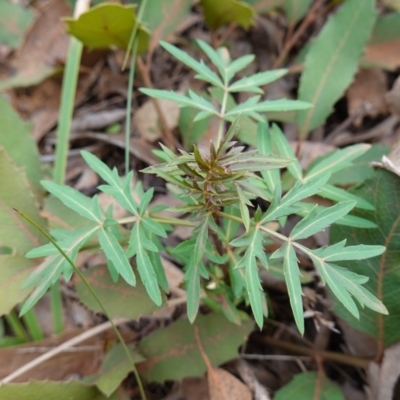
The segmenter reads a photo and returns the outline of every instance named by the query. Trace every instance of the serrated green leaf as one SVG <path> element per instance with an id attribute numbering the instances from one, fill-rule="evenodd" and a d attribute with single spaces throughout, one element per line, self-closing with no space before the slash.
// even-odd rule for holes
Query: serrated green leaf
<path id="1" fill-rule="evenodd" d="M 346 226 L 367 229 L 371 229 L 376 228 L 376 224 L 369 220 L 353 215 L 348 214 L 348 215 L 343 216 L 340 220 L 336 221 L 336 224 Z M 293 210 L 293 213 L 303 217 L 307 216 L 313 207 L 312 203 L 302 202 L 297 204 L 297 209 Z M 321 210 L 327 208 L 322 206 L 317 206 L 318 209 Z"/>
<path id="2" fill-rule="evenodd" d="M 61 200 L 65 205 L 84 217 L 94 222 L 101 223 L 99 219 L 92 210 L 91 199 L 69 186 L 62 186 L 50 181 L 41 181 L 42 186 L 48 191 Z"/>
<path id="3" fill-rule="evenodd" d="M 386 251 L 379 256 L 370 259 L 366 261 L 360 260 L 341 261 L 337 263 L 352 272 L 369 277 L 364 287 L 385 305 L 390 315 L 383 315 L 365 308 L 360 310 L 360 320 L 357 320 L 336 302 L 334 311 L 355 329 L 375 338 L 381 347 L 386 347 L 400 339 L 400 328 L 398 316 L 400 312 L 400 306 L 398 300 L 400 279 L 397 268 L 399 261 L 398 255 L 400 231 L 400 178 L 394 174 L 385 170 L 375 170 L 372 176 L 361 186 L 350 192 L 367 200 L 376 208 L 372 211 L 355 209 L 353 215 L 369 219 L 377 224 L 378 228 L 367 230 L 350 228 L 336 225 L 331 228 L 331 241 L 336 242 L 346 237 L 349 246 L 370 245 L 386 246 Z M 363 299 L 364 294 L 357 294 Z"/>
<path id="4" fill-rule="evenodd" d="M 247 259 L 248 263 L 245 271 L 246 287 L 249 298 L 252 311 L 257 324 L 261 330 L 262 328 L 264 319 L 263 314 L 262 301 L 261 297 L 263 292 L 259 277 L 258 270 L 255 257 L 251 257 L 250 254 Z"/>
<path id="5" fill-rule="evenodd" d="M 125 281 L 120 279 L 118 282 L 113 282 L 110 277 L 107 267 L 104 265 L 99 265 L 82 271 L 83 274 L 93 288 L 105 307 L 108 315 L 112 318 L 123 317 L 135 320 L 139 319 L 143 315 L 151 315 L 158 308 L 148 295 L 144 286 L 139 279 L 135 287 L 128 285 Z M 75 285 L 79 299 L 83 304 L 96 313 L 103 311 L 86 286 L 78 277 L 75 283 Z M 165 302 L 165 295 L 162 300 Z"/>
<path id="6" fill-rule="evenodd" d="M 226 71 L 227 73 L 227 68 L 224 61 L 219 53 L 215 50 L 207 43 L 202 40 L 196 40 L 197 44 L 208 57 L 214 65 L 216 67 L 217 67 L 220 74 L 223 79 L 225 86 L 226 84 L 227 86 L 228 82 Z"/>
<path id="7" fill-rule="evenodd" d="M 300 279 L 300 273 L 296 254 L 292 244 L 287 243 L 283 246 L 284 260 L 283 266 L 284 268 L 285 278 L 288 289 L 291 307 L 293 312 L 296 324 L 301 334 L 304 334 L 304 319 L 302 297 L 302 291 Z"/>
<path id="8" fill-rule="evenodd" d="M 359 144 L 357 145 L 349 146 L 344 149 L 335 150 L 335 151 L 320 159 L 313 163 L 305 176 L 304 181 L 308 181 L 320 175 L 328 173 L 332 174 L 336 172 L 340 171 L 352 165 L 352 161 L 366 152 L 371 146 L 367 144 Z"/>
<path id="9" fill-rule="evenodd" d="M 178 124 L 179 129 L 183 142 L 183 147 L 187 150 L 191 150 L 193 145 L 197 143 L 205 134 L 210 123 L 212 117 L 203 118 L 199 120 L 195 120 L 197 115 L 202 112 L 192 107 L 184 107 L 180 109 L 180 114 Z"/>
<path id="10" fill-rule="evenodd" d="M 44 191 L 39 183 L 43 176 L 39 154 L 36 143 L 31 132 L 31 125 L 27 122 L 23 120 L 13 108 L 7 99 L 1 95 L 0 98 L 0 125 L 1 129 L 0 138 L 0 146 L 4 147 L 4 150 L 13 161 L 18 168 L 23 168 L 30 183 L 35 190 L 40 192 Z M 10 134 L 7 132 L 15 132 L 16 135 Z M 0 11 L 0 19 L 4 16 Z M 1 5 L 7 4 L 4 0 Z M 14 173 L 9 176 L 17 176 Z M 33 189 L 29 187 L 29 192 Z M 1 81 L 0 83 L 0 91 L 1 89 Z M 2 26 L 1 21 L 0 26 Z"/>
<path id="11" fill-rule="evenodd" d="M 323 230 L 347 214 L 353 209 L 356 204 L 354 201 L 348 201 L 340 203 L 316 213 L 312 212 L 310 213 L 297 224 L 293 229 L 290 235 L 291 240 L 297 240 L 306 238 L 314 234 Z"/>
<path id="12" fill-rule="evenodd" d="M 337 202 L 343 201 L 347 201 L 351 200 L 357 202 L 355 207 L 368 210 L 373 210 L 373 206 L 363 198 L 358 197 L 351 193 L 343 189 L 334 186 L 329 184 L 325 184 L 325 185 L 321 187 L 317 193 L 321 197 L 336 201 Z"/>
<path id="13" fill-rule="evenodd" d="M 113 235 L 104 229 L 100 229 L 98 232 L 98 237 L 100 245 L 105 254 L 106 258 L 111 261 L 118 272 L 129 285 L 135 286 L 136 282 L 135 276 L 133 272 L 132 268 L 119 242 L 115 239 Z"/>
<path id="14" fill-rule="evenodd" d="M 321 278 L 324 283 L 328 285 L 337 298 L 356 319 L 359 319 L 359 311 L 354 301 L 348 292 L 343 285 L 343 282 L 340 276 L 333 271 L 331 265 L 319 259 L 312 257 L 313 260 L 320 274 Z"/>
<path id="15" fill-rule="evenodd" d="M 200 4 L 203 8 L 205 17 L 206 24 L 210 27 L 211 30 L 216 30 L 226 24 L 233 22 L 245 29 L 248 29 L 254 22 L 254 11 L 252 7 L 242 1 L 234 0 L 220 0 L 216 2 L 212 0 L 201 0 Z"/>
<path id="16" fill-rule="evenodd" d="M 322 248 L 314 251 L 315 254 L 326 261 L 330 261 L 355 260 L 360 260 L 375 257 L 382 254 L 386 249 L 384 246 L 374 245 L 365 245 L 349 246 L 345 247 L 346 240 L 338 243 L 338 244 Z"/>
<path id="17" fill-rule="evenodd" d="M 228 91 L 232 93 L 241 92 L 249 92 L 264 93 L 259 87 L 275 81 L 287 74 L 288 70 L 286 69 L 276 69 L 278 70 L 267 71 L 254 74 L 248 77 L 243 78 L 235 82 L 228 87 Z"/>
<path id="18" fill-rule="evenodd" d="M 250 64 L 254 61 L 255 57 L 254 55 L 245 55 L 231 62 L 226 68 L 227 81 L 229 82 L 235 75 L 238 72 L 244 69 Z"/>
<path id="19" fill-rule="evenodd" d="M 189 321 L 192 323 L 195 321 L 198 311 L 200 302 L 200 267 L 199 265 L 201 261 L 194 263 L 194 257 L 191 257 L 185 276 L 186 285 L 187 301 L 187 313 Z"/>
<path id="20" fill-rule="evenodd" d="M 164 382 L 166 380 L 179 380 L 188 376 L 203 376 L 206 368 L 199 350 L 196 336 L 200 338 L 201 345 L 213 365 L 219 365 L 237 357 L 237 349 L 245 340 L 253 328 L 253 321 L 243 321 L 240 325 L 232 324 L 221 313 L 212 313 L 207 315 L 199 315 L 193 325 L 184 318 L 176 321 L 166 328 L 158 329 L 139 342 L 139 351 L 147 359 L 142 363 L 138 364 L 139 373 L 148 381 Z"/>
<path id="21" fill-rule="evenodd" d="M 182 107 L 192 107 L 199 110 L 206 111 L 214 115 L 218 115 L 218 113 L 214 106 L 209 102 L 203 98 L 202 102 L 199 104 L 194 100 L 187 96 L 176 93 L 171 91 L 154 89 L 141 88 L 140 91 L 148 96 L 160 99 L 168 100 L 177 103 Z"/>
<path id="22" fill-rule="evenodd" d="M 381 159 L 383 155 L 387 155 L 391 149 L 387 146 L 383 146 L 378 144 L 373 144 L 369 150 L 352 162 L 351 167 L 348 167 L 343 170 L 332 175 L 329 181 L 330 184 L 335 185 L 346 186 L 363 183 L 367 178 L 373 174 L 373 169 L 370 165 L 371 161 L 376 161 Z"/>
<path id="23" fill-rule="evenodd" d="M 294 212 L 292 205 L 297 202 L 316 193 L 320 187 L 324 185 L 328 180 L 331 175 L 327 174 L 316 178 L 303 184 L 298 181 L 292 189 L 281 199 L 275 198 L 270 207 L 264 215 L 261 221 L 262 225 L 266 222 L 274 220 L 282 216 L 287 215 Z M 275 188 L 280 190 L 280 185 Z"/>
<path id="24" fill-rule="evenodd" d="M 238 195 L 240 211 L 244 226 L 245 226 L 246 230 L 246 232 L 248 232 L 250 227 L 250 216 L 248 208 L 248 205 L 251 205 L 251 203 L 247 198 L 240 186 L 236 184 L 235 187 L 236 187 L 236 191 Z"/>
<path id="25" fill-rule="evenodd" d="M 130 37 L 136 23 L 135 9 L 135 5 L 123 5 L 115 3 L 105 3 L 94 6 L 88 11 L 84 12 L 76 19 L 69 17 L 63 18 L 67 25 L 67 29 L 68 33 L 74 36 L 91 49 L 107 49 L 113 46 L 116 46 L 124 50 L 128 49 Z M 150 37 L 149 33 L 139 22 L 137 35 L 139 39 L 138 46 L 138 52 L 140 53 L 148 49 Z"/>
<path id="26" fill-rule="evenodd" d="M 1 274 L 0 275 L 0 316 L 7 314 L 17 305 L 25 299 L 34 288 L 26 289 L 21 289 L 24 282 L 35 269 L 37 265 L 31 260 L 29 260 L 18 254 L 10 254 L 4 255 L 0 255 Z"/>
<path id="27" fill-rule="evenodd" d="M 315 400 L 315 393 L 320 393 L 319 400 L 346 400 L 340 388 L 335 384 L 334 384 L 324 376 L 322 377 L 315 372 L 304 372 L 299 374 L 298 374 L 285 386 L 276 392 L 273 400 L 291 400 L 295 398 L 303 400 Z"/>
<path id="28" fill-rule="evenodd" d="M 271 131 L 271 139 L 274 144 L 281 155 L 288 158 L 293 161 L 287 167 L 292 176 L 297 180 L 303 180 L 302 168 L 293 150 L 288 141 L 281 130 L 278 125 L 274 124 L 273 123 Z"/>
<path id="29" fill-rule="evenodd" d="M 320 126 L 331 112 L 333 106 L 342 95 L 354 77 L 366 43 L 370 35 L 376 18 L 375 0 L 347 0 L 341 7 L 338 12 L 330 17 L 318 36 L 312 43 L 307 53 L 303 72 L 300 80 L 299 99 L 310 102 L 315 106 L 306 111 L 301 111 L 297 113 L 296 121 L 300 130 L 300 136 L 304 138 L 312 130 Z"/>
<path id="30" fill-rule="evenodd" d="M 227 113 L 226 112 L 226 117 L 234 116 L 240 114 L 253 116 L 252 113 L 267 112 L 281 112 L 297 110 L 302 110 L 310 108 L 311 104 L 306 102 L 295 100 L 280 99 L 278 100 L 268 100 L 258 103 L 259 96 L 255 96 L 248 99 L 248 100 L 233 108 Z"/>
<path id="31" fill-rule="evenodd" d="M 160 290 L 158 284 L 157 278 L 155 273 L 150 259 L 147 253 L 143 247 L 142 247 L 140 241 L 138 244 L 138 251 L 136 255 L 136 259 L 138 271 L 140 275 L 142 281 L 146 288 L 147 292 L 156 305 L 159 306 L 162 304 L 162 299 Z"/>
<path id="32" fill-rule="evenodd" d="M 1 193 L 0 212 L 0 246 L 12 249 L 20 254 L 24 253 L 33 247 L 39 246 L 44 242 L 42 234 L 33 226 L 23 219 L 15 212 L 14 208 L 22 211 L 31 218 L 41 227 L 46 230 L 46 220 L 40 214 L 38 201 L 33 194 L 24 171 L 20 169 L 4 149 L 0 145 L 0 189 Z"/>
<path id="33" fill-rule="evenodd" d="M 174 46 L 166 42 L 160 41 L 161 46 L 181 62 L 197 72 L 197 78 L 203 80 L 212 84 L 218 87 L 224 88 L 223 83 L 216 73 L 206 66 L 202 60 L 200 62 L 190 56 L 185 52 Z"/>
<path id="34" fill-rule="evenodd" d="M 166 232 L 163 226 L 159 223 L 150 218 L 145 217 L 141 219 L 141 222 L 146 229 L 154 233 L 158 236 L 160 236 L 166 238 L 167 236 Z"/>
<path id="35" fill-rule="evenodd" d="M 259 152 L 264 155 L 273 154 L 272 145 L 272 134 L 267 123 L 262 122 L 258 124 L 257 133 L 257 147 Z M 268 187 L 271 192 L 274 192 L 277 183 L 280 182 L 280 171 L 276 169 L 277 170 L 261 171 L 261 175 Z"/>
<path id="36" fill-rule="evenodd" d="M 94 385 L 108 398 L 114 393 L 115 393 L 124 380 L 133 369 L 133 365 L 127 357 L 124 348 L 121 343 L 116 343 L 107 352 L 97 373 L 85 377 L 85 381 Z M 137 351 L 130 349 L 132 359 L 134 360 L 135 364 L 143 360 L 143 358 Z"/>

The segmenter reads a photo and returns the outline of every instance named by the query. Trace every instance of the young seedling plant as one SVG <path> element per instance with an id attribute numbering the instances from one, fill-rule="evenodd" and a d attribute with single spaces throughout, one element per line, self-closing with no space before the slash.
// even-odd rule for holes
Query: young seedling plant
<path id="1" fill-rule="evenodd" d="M 133 171 L 123 177 L 92 154 L 82 151 L 82 157 L 104 182 L 98 189 L 110 195 L 131 214 L 129 218 L 113 219 L 112 209 L 102 210 L 97 196 L 90 198 L 72 188 L 47 181 L 42 182 L 45 189 L 87 220 L 87 227 L 74 231 L 59 229 L 50 233 L 58 245 L 73 262 L 82 249 L 95 246 L 104 253 L 111 279 L 115 281 L 120 277 L 134 287 L 139 276 L 153 302 L 161 307 L 163 300 L 162 292 L 168 293 L 169 288 L 160 254 L 170 253 L 184 268 L 188 318 L 193 322 L 198 312 L 201 296 L 207 305 L 224 313 L 227 318 L 238 323 L 246 316 L 237 308 L 244 303 L 250 305 L 257 324 L 261 329 L 268 305 L 259 277 L 260 268 L 268 269 L 270 265 L 279 265 L 283 270 L 295 320 L 300 333 L 304 332 L 301 275 L 297 256 L 299 252 L 312 260 L 322 281 L 352 314 L 358 318 L 359 312 L 355 301 L 380 313 L 387 313 L 385 306 L 362 286 L 368 278 L 352 273 L 334 263 L 344 260 L 359 260 L 377 256 L 386 249 L 382 246 L 346 246 L 346 240 L 320 249 L 311 249 L 299 242 L 336 223 L 368 229 L 375 226 L 371 222 L 347 214 L 355 207 L 372 209 L 369 203 L 328 183 L 331 174 L 349 166 L 352 160 L 366 151 L 365 146 L 354 146 L 336 151 L 315 163 L 304 173 L 289 144 L 277 125 L 269 126 L 264 113 L 307 109 L 311 104 L 293 100 L 261 100 L 261 87 L 282 77 L 287 71 L 282 69 L 260 73 L 234 80 L 255 58 L 251 54 L 232 61 L 226 49 L 215 50 L 202 40 L 196 43 L 208 57 L 214 69 L 170 44 L 162 43 L 163 47 L 180 61 L 197 73 L 196 77 L 209 85 L 207 96 L 190 91 L 185 95 L 170 91 L 141 89 L 147 95 L 176 102 L 182 107 L 191 107 L 199 110 L 196 120 L 213 116 L 219 118 L 218 137 L 206 153 L 194 146 L 192 152 L 181 151 L 178 155 L 162 145 L 157 154 L 163 163 L 147 167 L 143 172 L 163 177 L 172 194 L 180 199 L 182 204 L 169 210 L 189 216 L 176 218 L 161 216 L 159 208 L 150 209 L 154 189 L 144 190 L 140 182 L 132 186 Z M 26 313 L 62 275 L 67 282 L 71 279 L 73 268 L 52 243 L 28 251 L 27 258 L 46 257 L 27 282 L 25 286 L 36 285 L 21 309 L 21 314 Z M 258 121 L 257 151 L 239 145 L 233 140 L 243 117 Z M 192 236 L 173 248 L 165 247 L 164 240 L 177 224 L 192 227 Z M 302 217 L 287 237 L 278 231 L 293 213 Z M 337 202 L 329 208 L 303 201 L 317 194 Z M 295 182 L 289 190 L 283 192 L 280 171 L 285 167 Z M 235 105 L 233 96 L 239 92 L 257 93 L 241 104 Z M 264 246 L 271 242 L 278 244 L 278 249 L 270 255 Z M 258 204 L 269 204 L 262 208 Z"/>

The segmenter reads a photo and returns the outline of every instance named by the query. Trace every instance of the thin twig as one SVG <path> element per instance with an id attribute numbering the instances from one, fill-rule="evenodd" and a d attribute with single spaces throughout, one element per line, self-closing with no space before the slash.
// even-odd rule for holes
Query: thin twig
<path id="1" fill-rule="evenodd" d="M 165 138 L 166 143 L 170 149 L 174 151 L 176 148 L 176 140 L 172 132 L 169 127 L 163 111 L 157 99 L 151 97 L 151 100 L 153 103 L 159 117 L 159 118 Z M 149 70 L 149 65 L 144 63 L 140 56 L 136 59 L 136 64 L 145 84 L 146 88 L 153 88 L 153 86 L 150 75 Z"/>
<path id="2" fill-rule="evenodd" d="M 300 38 L 305 32 L 308 27 L 315 21 L 320 14 L 318 11 L 320 7 L 324 0 L 316 0 L 309 12 L 293 35 L 288 38 L 283 47 L 282 51 L 279 56 L 275 61 L 273 68 L 278 68 L 282 65 L 290 51 Z"/>
<path id="3" fill-rule="evenodd" d="M 129 319 L 125 318 L 117 318 L 112 321 L 109 321 L 102 324 L 92 328 L 65 342 L 31 361 L 19 368 L 15 371 L 4 378 L 0 381 L 0 385 L 8 383 L 32 369 L 38 366 L 44 362 L 50 359 L 72 347 L 89 339 L 92 337 L 97 335 L 102 332 L 113 328 L 113 323 L 115 326 L 120 325 L 129 321 Z"/>

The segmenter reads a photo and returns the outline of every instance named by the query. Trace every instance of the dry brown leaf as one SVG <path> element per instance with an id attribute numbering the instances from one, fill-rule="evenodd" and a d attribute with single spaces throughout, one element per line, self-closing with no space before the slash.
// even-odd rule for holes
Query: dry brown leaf
<path id="1" fill-rule="evenodd" d="M 102 342 L 99 337 L 93 337 L 82 344 L 71 349 L 71 351 L 65 352 L 58 355 L 14 380 L 14 382 L 25 382 L 31 379 L 42 380 L 65 380 L 77 375 L 86 376 L 95 373 L 101 361 L 101 357 L 103 353 Z M 61 335 L 54 338 L 45 339 L 41 341 L 13 347 L 0 350 L 0 380 L 27 363 L 41 355 L 52 348 L 83 332 L 85 330 L 75 330 Z"/>
<path id="2" fill-rule="evenodd" d="M 214 368 L 208 369 L 208 382 L 209 388 L 210 400 L 251 400 L 252 396 L 251 392 L 247 386 L 242 383 L 242 382 L 227 371 L 220 368 Z"/>
<path id="3" fill-rule="evenodd" d="M 367 45 L 363 58 L 363 61 L 367 64 L 378 65 L 382 65 L 383 67 L 392 71 L 400 66 L 400 58 L 399 54 L 400 44 L 400 39 L 394 39 L 396 40 L 380 43 Z"/>
<path id="4" fill-rule="evenodd" d="M 383 168 L 399 176 L 400 176 L 400 140 L 398 140 L 392 147 L 392 149 L 388 155 L 387 156 L 383 156 L 380 162 L 374 162 L 370 164 L 373 166 L 379 168 Z"/>
<path id="5" fill-rule="evenodd" d="M 134 124 L 139 132 L 141 137 L 150 142 L 154 142 L 162 137 L 162 131 L 157 111 L 152 100 L 149 100 L 142 105 L 134 114 L 133 120 Z M 165 118 L 168 127 L 172 130 L 177 127 L 179 118 L 180 110 L 178 104 L 165 100 L 157 100 Z"/>
<path id="6" fill-rule="evenodd" d="M 272 400 L 267 390 L 257 379 L 251 367 L 242 359 L 238 360 L 236 364 L 237 370 L 241 378 L 246 384 L 249 389 L 253 392 L 254 396 L 254 400 Z"/>
<path id="7" fill-rule="evenodd" d="M 2 83 L 2 88 L 17 86 L 22 86 L 26 87 L 39 82 L 53 73 L 55 67 L 64 62 L 66 57 L 68 44 L 68 36 L 65 32 L 64 24 L 61 19 L 61 17 L 70 15 L 70 8 L 66 2 L 59 0 L 52 0 L 38 10 L 39 17 L 35 20 L 34 24 L 27 35 L 24 43 L 18 51 L 13 63 L 13 68 L 17 73 Z"/>
<path id="8" fill-rule="evenodd" d="M 387 104 L 390 111 L 394 114 L 398 116 L 400 116 L 400 78 L 397 78 L 393 85 L 392 89 L 388 92 L 386 93 L 385 98 Z"/>
<path id="9" fill-rule="evenodd" d="M 386 94 L 388 84 L 386 74 L 380 69 L 363 69 L 361 68 L 357 74 L 354 81 L 347 91 L 346 95 L 348 104 L 348 114 L 352 115 L 359 111 L 362 107 L 365 111 L 358 117 L 353 122 L 355 126 L 359 126 L 362 124 L 364 116 L 369 116 L 373 118 L 379 115 L 388 113 L 385 100 L 385 92 Z"/>
<path id="10" fill-rule="evenodd" d="M 252 395 L 250 389 L 239 380 L 227 371 L 213 366 L 203 348 L 200 337 L 198 327 L 195 325 L 195 337 L 199 351 L 207 367 L 207 377 L 209 389 L 210 400 L 252 400 Z"/>
<path id="11" fill-rule="evenodd" d="M 400 376 L 400 365 L 399 361 L 400 355 L 400 343 L 396 343 L 385 350 L 383 360 L 381 365 L 371 362 L 368 369 L 368 374 L 369 386 L 367 389 L 368 400 L 392 400 L 399 397 L 394 396 L 395 388 Z"/>

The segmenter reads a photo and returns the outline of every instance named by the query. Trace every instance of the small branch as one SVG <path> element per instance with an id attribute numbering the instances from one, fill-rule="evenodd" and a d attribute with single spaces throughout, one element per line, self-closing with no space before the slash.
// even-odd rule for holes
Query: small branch
<path id="1" fill-rule="evenodd" d="M 126 318 L 117 318 L 112 321 L 113 322 L 109 321 L 102 324 L 92 328 L 69 340 L 40 356 L 29 362 L 4 378 L 0 381 L 0 385 L 8 383 L 14 380 L 18 377 L 48 360 L 65 351 L 76 345 L 85 341 L 92 337 L 97 335 L 102 332 L 113 328 L 113 324 L 115 326 L 123 324 L 130 320 Z"/>
<path id="2" fill-rule="evenodd" d="M 163 111 L 157 99 L 155 98 L 151 98 L 158 115 L 162 128 L 163 132 L 165 136 L 164 138 L 168 147 L 173 151 L 175 151 L 177 146 L 176 145 L 176 140 L 172 132 L 169 127 Z M 149 71 L 149 64 L 145 64 L 141 58 L 142 57 L 137 57 L 136 64 L 145 84 L 146 88 L 153 88 L 153 83 L 152 83 Z"/>
<path id="3" fill-rule="evenodd" d="M 322 360 L 331 361 L 362 368 L 367 368 L 370 362 L 373 361 L 373 358 L 363 358 L 345 354 L 327 351 L 313 349 L 298 345 L 288 342 L 277 340 L 269 337 L 257 335 L 258 339 L 262 342 L 274 347 L 278 347 L 282 349 L 288 350 L 295 353 L 311 357 L 315 360 L 322 359 Z"/>
<path id="4" fill-rule="evenodd" d="M 305 32 L 308 27 L 315 21 L 320 14 L 318 11 L 320 7 L 324 0 L 316 0 L 309 12 L 293 35 L 286 38 L 288 39 L 285 43 L 282 51 L 279 56 L 274 63 L 273 68 L 278 68 L 282 65 L 290 51 L 300 38 Z"/>

